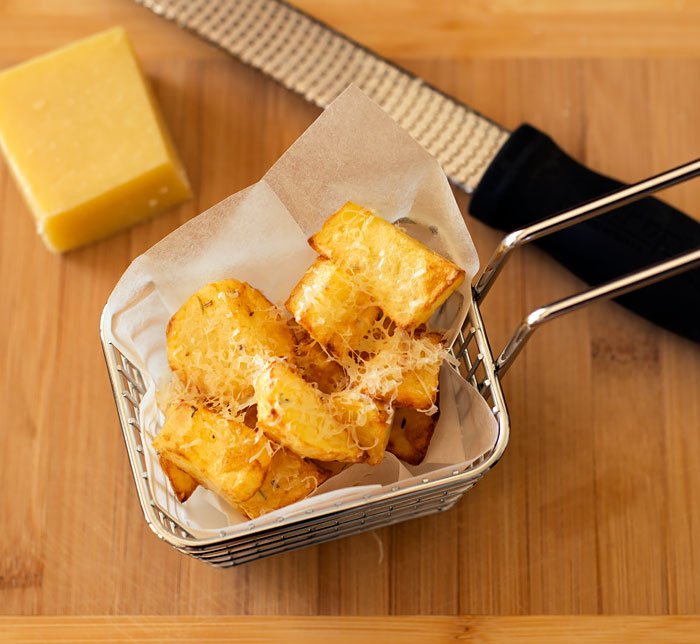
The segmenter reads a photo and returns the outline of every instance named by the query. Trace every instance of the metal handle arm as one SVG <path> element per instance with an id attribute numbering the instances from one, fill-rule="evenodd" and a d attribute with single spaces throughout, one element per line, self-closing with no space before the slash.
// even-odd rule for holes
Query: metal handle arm
<path id="1" fill-rule="evenodd" d="M 593 302 L 608 300 L 644 287 L 700 265 L 700 248 L 669 260 L 660 263 L 569 297 L 559 300 L 535 310 L 525 317 L 496 360 L 495 365 L 496 374 L 503 376 L 536 329 L 546 322 L 560 316 L 574 311 Z"/>
<path id="2" fill-rule="evenodd" d="M 628 204 L 668 187 L 675 185 L 700 174 L 700 158 L 684 165 L 639 182 L 587 203 L 508 234 L 502 240 L 474 286 L 474 295 L 477 302 L 483 300 L 511 253 L 520 246 L 599 215 Z"/>

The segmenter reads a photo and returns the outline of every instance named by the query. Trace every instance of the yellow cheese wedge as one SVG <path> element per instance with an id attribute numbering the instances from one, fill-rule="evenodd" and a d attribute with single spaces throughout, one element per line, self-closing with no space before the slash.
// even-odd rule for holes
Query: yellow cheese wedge
<path id="1" fill-rule="evenodd" d="M 34 59 L 0 73 L 0 144 L 28 204 L 36 219 L 39 232 L 51 250 L 64 251 L 104 237 L 164 210 L 188 198 L 190 194 L 188 183 L 124 29 L 117 27 Z"/>

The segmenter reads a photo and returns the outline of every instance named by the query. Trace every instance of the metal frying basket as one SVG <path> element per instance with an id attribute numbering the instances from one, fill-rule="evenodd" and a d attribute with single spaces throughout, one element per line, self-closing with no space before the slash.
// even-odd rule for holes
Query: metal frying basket
<path id="1" fill-rule="evenodd" d="M 360 532 L 447 510 L 500 459 L 508 442 L 510 423 L 500 379 L 536 328 L 547 321 L 593 302 L 618 296 L 700 265 L 700 248 L 632 274 L 539 308 L 527 315 L 499 355 L 494 360 L 479 309 L 480 304 L 512 251 L 529 242 L 608 211 L 700 174 L 700 159 L 589 203 L 509 234 L 502 241 L 473 288 L 473 304 L 451 350 L 458 362 L 459 375 L 474 387 L 489 405 L 497 423 L 497 438 L 490 450 L 476 460 L 433 472 L 418 480 L 412 479 L 383 487 L 359 500 L 329 502 L 325 506 L 288 516 L 282 516 L 272 525 L 253 520 L 233 534 L 221 531 L 217 537 L 198 538 L 156 501 L 149 486 L 147 465 L 148 441 L 143 430 L 139 406 L 145 391 L 144 378 L 107 335 L 105 313 L 101 321 L 100 332 L 103 349 L 139 499 L 147 523 L 158 536 L 180 551 L 219 567 L 229 567 Z"/>

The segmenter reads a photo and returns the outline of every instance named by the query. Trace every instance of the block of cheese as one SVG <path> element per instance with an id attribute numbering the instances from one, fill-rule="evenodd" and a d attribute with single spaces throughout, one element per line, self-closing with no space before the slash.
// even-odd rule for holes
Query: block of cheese
<path id="1" fill-rule="evenodd" d="M 173 206 L 190 196 L 188 182 L 124 29 L 117 27 L 29 61 L 0 73 L 0 144 L 21 190 L 36 220 L 38 231 L 51 250 L 64 251 L 104 237 Z"/>

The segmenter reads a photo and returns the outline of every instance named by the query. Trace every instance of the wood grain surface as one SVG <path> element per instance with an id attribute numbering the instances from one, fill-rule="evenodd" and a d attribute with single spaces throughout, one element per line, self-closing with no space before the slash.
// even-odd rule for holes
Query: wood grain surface
<path id="1" fill-rule="evenodd" d="M 202 644 L 213 642 L 235 642 L 239 644 L 326 644 L 330 640 L 338 644 L 354 644 L 359 641 L 381 644 L 447 644 L 457 642 L 538 644 L 571 643 L 600 644 L 614 642 L 640 644 L 657 641 L 666 644 L 695 644 L 700 627 L 699 617 L 598 616 L 452 617 L 440 616 L 400 617 L 278 617 L 274 620 L 264 617 L 197 617 L 129 616 L 125 617 L 36 617 L 32 618 L 0 617 L 0 640 L 26 644 L 43 644 L 47 642 L 78 642 L 85 644 L 96 642 L 124 642 Z"/>
<path id="2" fill-rule="evenodd" d="M 115 24 L 124 24 L 152 82 L 192 182 L 195 197 L 182 207 L 105 241 L 59 257 L 47 252 L 34 232 L 34 224 L 4 164 L 0 164 L 0 294 L 5 312 L 0 323 L 0 528 L 0 612 L 10 615 L 150 614 L 168 615 L 649 614 L 691 614 L 700 612 L 700 347 L 654 327 L 613 304 L 601 304 L 540 330 L 504 380 L 512 420 L 512 438 L 502 462 L 451 511 L 228 570 L 216 570 L 176 552 L 154 536 L 142 520 L 98 340 L 99 314 L 114 284 L 131 260 L 189 218 L 256 180 L 315 118 L 319 111 L 254 72 L 127 0 L 0 1 L 0 69 Z M 700 155 L 700 4 L 658 1 L 573 3 L 508 1 L 447 3 L 302 0 L 303 6 L 510 128 L 526 120 L 550 133 L 568 152 L 596 169 L 630 182 Z M 581 288 L 581 283 L 540 252 L 526 249 L 509 265 L 487 301 L 484 313 L 493 346 L 498 348 L 526 311 Z M 669 190 L 663 197 L 696 217 L 700 214 L 700 181 Z M 468 217 L 466 221 L 484 261 L 501 235 Z"/>

